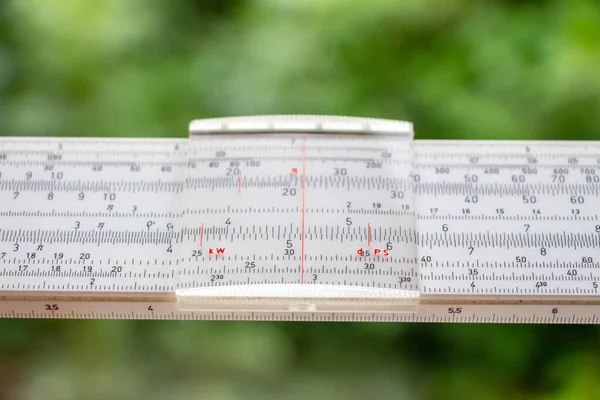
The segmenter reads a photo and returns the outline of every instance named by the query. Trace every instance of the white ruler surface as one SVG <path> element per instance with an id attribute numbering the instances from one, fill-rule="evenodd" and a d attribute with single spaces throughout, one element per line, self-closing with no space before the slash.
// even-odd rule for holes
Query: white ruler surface
<path id="1" fill-rule="evenodd" d="M 258 117 L 192 122 L 190 139 L 120 139 L 0 138 L 0 317 L 47 318 L 199 319 L 558 323 L 598 323 L 600 309 L 600 142 L 412 141 L 412 124 L 395 121 L 320 117 Z"/>

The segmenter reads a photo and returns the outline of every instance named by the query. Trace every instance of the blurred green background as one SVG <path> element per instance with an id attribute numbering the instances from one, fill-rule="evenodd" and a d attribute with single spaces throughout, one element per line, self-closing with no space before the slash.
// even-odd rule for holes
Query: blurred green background
<path id="1" fill-rule="evenodd" d="M 113 0 L 1 0 L 0 5 L 0 135 L 47 136 L 186 137 L 188 122 L 194 118 L 273 113 L 321 113 L 413 120 L 417 138 L 452 139 L 600 139 L 600 2 L 589 0 L 547 1 L 319 0 L 205 1 Z M 436 325 L 370 324 L 0 320 L 0 399 L 298 399 L 302 398 L 345 399 L 600 399 L 600 330 L 593 326 Z"/>

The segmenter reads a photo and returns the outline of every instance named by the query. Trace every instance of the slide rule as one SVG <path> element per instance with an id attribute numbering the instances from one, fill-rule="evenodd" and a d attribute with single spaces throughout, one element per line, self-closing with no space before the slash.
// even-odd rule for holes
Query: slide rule
<path id="1" fill-rule="evenodd" d="M 334 321 L 559 323 L 600 323 L 600 141 L 415 141 L 411 122 L 367 118 L 293 115 L 219 118 L 192 121 L 187 139 L 0 138 L 0 318 L 196 319 Z"/>

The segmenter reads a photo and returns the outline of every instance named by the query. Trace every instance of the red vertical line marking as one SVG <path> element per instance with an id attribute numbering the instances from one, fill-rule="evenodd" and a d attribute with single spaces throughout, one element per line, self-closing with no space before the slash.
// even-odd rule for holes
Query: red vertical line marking
<path id="1" fill-rule="evenodd" d="M 368 224 L 368 245 L 370 248 L 371 244 L 371 227 L 369 222 Z"/>
<path id="2" fill-rule="evenodd" d="M 240 169 L 238 176 L 238 193 L 241 193 L 241 185 L 242 173 Z"/>
<path id="3" fill-rule="evenodd" d="M 204 225 L 203 222 L 200 229 L 200 246 L 202 246 L 203 242 Z"/>
<path id="4" fill-rule="evenodd" d="M 304 284 L 305 264 L 305 193 L 306 171 L 306 135 L 302 135 L 302 200 L 301 235 L 301 283 Z"/>

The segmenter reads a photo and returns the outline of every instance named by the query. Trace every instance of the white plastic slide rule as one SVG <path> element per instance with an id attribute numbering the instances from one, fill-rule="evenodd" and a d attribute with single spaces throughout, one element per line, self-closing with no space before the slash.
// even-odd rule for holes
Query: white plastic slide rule
<path id="1" fill-rule="evenodd" d="M 366 118 L 294 115 L 220 118 L 192 121 L 188 139 L 118 139 L 0 138 L 0 318 L 207 319 L 333 321 L 566 323 L 599 323 L 600 307 L 600 141 L 414 141 L 412 123 Z"/>

